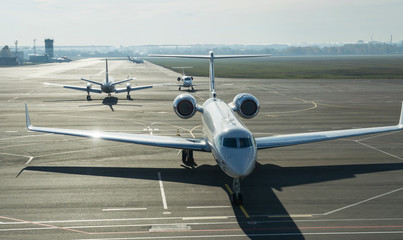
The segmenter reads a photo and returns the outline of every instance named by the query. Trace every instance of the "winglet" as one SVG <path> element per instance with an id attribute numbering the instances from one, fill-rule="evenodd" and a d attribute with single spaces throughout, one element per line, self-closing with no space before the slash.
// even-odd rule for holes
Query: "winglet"
<path id="1" fill-rule="evenodd" d="M 398 127 L 403 129 L 403 101 L 402 104 L 400 118 L 399 122 Z"/>
<path id="2" fill-rule="evenodd" d="M 29 130 L 31 130 L 32 125 L 31 123 L 29 114 L 27 105 L 25 102 L 25 109 L 26 121 L 26 125 Z"/>

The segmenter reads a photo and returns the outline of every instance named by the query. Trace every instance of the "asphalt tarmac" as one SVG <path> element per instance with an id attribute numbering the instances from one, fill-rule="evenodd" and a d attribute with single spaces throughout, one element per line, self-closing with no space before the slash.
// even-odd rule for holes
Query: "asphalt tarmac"
<path id="1" fill-rule="evenodd" d="M 102 81 L 105 73 L 105 62 L 101 59 L 85 59 L 68 63 L 55 63 L 32 66 L 0 68 L 0 239 L 293 239 L 403 239 L 403 132 L 373 135 L 361 137 L 259 151 L 257 169 L 241 182 L 244 199 L 243 206 L 232 206 L 230 202 L 231 180 L 219 169 L 210 153 L 194 152 L 197 165 L 193 170 L 183 166 L 177 150 L 58 135 L 30 132 L 25 127 L 24 101 L 28 104 L 32 123 L 36 126 L 110 131 L 174 136 L 178 133 L 185 137 L 201 137 L 200 113 L 187 120 L 180 119 L 172 110 L 172 100 L 181 93 L 175 86 L 160 86 L 131 93 L 132 100 L 126 100 L 126 94 L 91 94 L 93 101 L 86 101 L 86 93 L 44 84 L 48 83 L 86 86 L 81 77 Z M 229 103 L 239 92 L 248 92 L 256 96 L 261 104 L 260 113 L 254 118 L 243 122 L 257 137 L 278 134 L 395 125 L 398 121 L 403 93 L 403 80 L 288 80 L 216 79 L 217 96 Z M 128 61 L 110 59 L 110 74 L 116 81 L 135 76 L 132 86 L 165 83 L 177 83 L 178 74 L 150 63 L 135 64 Z M 208 85 L 199 85 L 193 93 L 200 105 L 208 98 Z M 195 77 L 193 82 L 208 84 L 208 79 Z"/>

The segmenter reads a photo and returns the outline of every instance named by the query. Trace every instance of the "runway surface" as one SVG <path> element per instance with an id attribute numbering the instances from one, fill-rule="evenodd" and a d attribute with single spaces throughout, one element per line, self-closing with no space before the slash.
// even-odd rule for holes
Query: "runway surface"
<path id="1" fill-rule="evenodd" d="M 194 169 L 183 167 L 177 150 L 41 133 L 28 132 L 25 127 L 24 102 L 28 103 L 32 122 L 36 126 L 98 130 L 175 136 L 178 128 L 182 137 L 201 136 L 200 113 L 188 120 L 182 120 L 172 111 L 172 100 L 181 93 L 175 86 L 162 86 L 130 93 L 134 100 L 126 100 L 126 93 L 111 95 L 91 93 L 93 101 L 86 101 L 86 93 L 43 84 L 43 82 L 84 86 L 81 76 L 102 82 L 106 65 L 102 59 L 86 59 L 67 63 L 55 63 L 32 66 L 0 68 L 0 143 L 0 239 L 328 239 L 403 239 L 403 132 L 392 133 L 258 151 L 259 164 L 253 174 L 242 181 L 244 204 L 240 207 L 231 205 L 229 197 L 231 181 L 216 165 L 211 153 L 194 153 L 198 167 Z M 229 103 L 239 92 L 249 92 L 259 99 L 261 107 L 258 117 L 243 121 L 256 136 L 389 125 L 397 124 L 403 95 L 403 80 L 278 80 L 224 79 L 216 78 L 217 96 Z M 178 74 L 150 63 L 136 64 L 121 60 L 109 60 L 110 76 L 120 81 L 129 76 L 138 78 L 132 82 L 132 86 L 162 83 L 175 83 Z M 201 105 L 208 97 L 208 85 L 201 85 L 192 93 Z M 195 77 L 195 83 L 207 83 L 207 79 Z"/>

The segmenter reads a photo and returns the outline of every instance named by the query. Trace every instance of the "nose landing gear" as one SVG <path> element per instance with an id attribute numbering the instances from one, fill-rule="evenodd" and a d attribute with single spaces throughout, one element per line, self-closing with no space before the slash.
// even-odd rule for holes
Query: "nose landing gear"
<path id="1" fill-rule="evenodd" d="M 231 200 L 233 204 L 239 206 L 237 205 L 242 205 L 243 199 L 243 197 L 241 193 L 240 180 L 239 178 L 234 178 L 233 181 L 233 193 L 231 197 Z"/>

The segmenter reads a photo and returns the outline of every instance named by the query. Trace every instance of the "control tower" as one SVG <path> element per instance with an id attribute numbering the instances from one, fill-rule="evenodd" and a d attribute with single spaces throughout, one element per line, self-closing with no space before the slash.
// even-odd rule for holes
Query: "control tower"
<path id="1" fill-rule="evenodd" d="M 45 39 L 45 50 L 46 54 L 50 57 L 48 58 L 52 58 L 54 57 L 53 44 L 54 40 L 52 39 Z"/>

